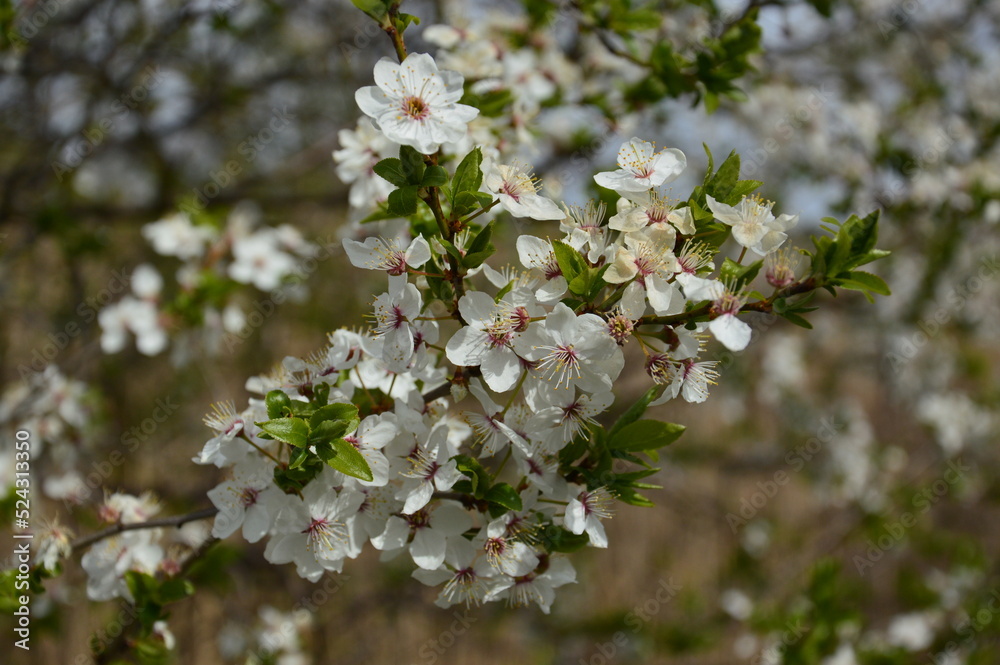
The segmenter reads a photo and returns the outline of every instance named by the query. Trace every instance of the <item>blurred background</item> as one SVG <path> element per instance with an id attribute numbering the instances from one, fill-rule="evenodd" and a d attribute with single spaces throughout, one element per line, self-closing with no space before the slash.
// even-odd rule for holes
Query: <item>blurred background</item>
<path id="1" fill-rule="evenodd" d="M 200 592 L 173 608 L 177 663 L 620 663 L 983 664 L 1000 662 L 998 335 L 1000 328 L 1000 4 L 983 0 L 778 0 L 629 3 L 407 2 L 404 9 L 422 20 L 406 34 L 411 51 L 430 52 L 468 78 L 501 55 L 503 84 L 532 94 L 522 105 L 498 96 L 550 196 L 582 205 L 590 173 L 610 167 L 621 142 L 636 134 L 685 151 L 689 170 L 673 187 L 683 197 L 705 172 L 704 143 L 719 161 L 733 149 L 778 211 L 802 215 L 791 240 L 804 247 L 824 217 L 882 211 L 880 246 L 894 253 L 873 266 L 894 291 L 871 305 L 859 294 L 821 297 L 809 331 L 761 316 L 747 351 L 722 356 L 722 376 L 705 405 L 669 402 L 650 414 L 689 427 L 662 456 L 651 509 L 620 505 L 608 527 L 611 547 L 574 555 L 579 583 L 560 589 L 551 614 L 501 606 L 439 610 L 406 561 L 379 562 L 372 551 L 315 585 L 263 560 L 263 548 L 232 538 L 216 546 L 194 576 Z M 50 0 L 17 2 L 1 1 L 0 143 L 0 426 L 8 448 L 17 429 L 30 428 L 36 441 L 34 516 L 58 519 L 80 536 L 100 528 L 96 510 L 106 491 L 155 492 L 165 516 L 203 508 L 221 473 L 189 462 L 210 435 L 201 421 L 213 401 L 244 403 L 246 378 L 321 347 L 330 329 L 361 325 L 382 276 L 359 275 L 343 258 L 339 239 L 361 235 L 362 205 L 385 194 L 338 178 L 337 152 L 358 136 L 354 90 L 371 82 L 372 66 L 392 45 L 348 0 Z M 123 602 L 88 602 L 77 554 L 34 607 L 35 642 L 12 662 L 85 663 L 91 634 L 114 631 Z M 628 50 L 666 41 L 690 64 L 709 51 L 705 44 L 750 23 L 760 28 L 731 92 L 665 87 Z M 191 241 L 207 249 L 196 256 L 168 241 L 191 229 L 191 218 L 216 231 Z M 477 56 L 470 44 L 427 29 L 436 23 L 457 26 L 490 47 Z M 546 226 L 507 223 L 495 242 L 511 248 L 518 233 L 546 234 Z M 649 387 L 644 374 L 623 379 L 617 409 Z M 13 455 L 4 447 L 0 486 L 13 489 Z"/>

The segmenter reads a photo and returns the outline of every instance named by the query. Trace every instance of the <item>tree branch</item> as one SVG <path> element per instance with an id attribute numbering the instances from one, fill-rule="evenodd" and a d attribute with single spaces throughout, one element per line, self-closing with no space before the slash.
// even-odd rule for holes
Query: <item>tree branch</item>
<path id="1" fill-rule="evenodd" d="M 105 529 L 80 538 L 72 542 L 70 546 L 73 552 L 93 544 L 99 541 L 126 531 L 164 527 L 180 527 L 187 523 L 215 516 L 218 512 L 218 508 L 213 507 L 203 509 L 184 515 L 148 520 L 143 522 L 125 523 L 119 523 Z"/>

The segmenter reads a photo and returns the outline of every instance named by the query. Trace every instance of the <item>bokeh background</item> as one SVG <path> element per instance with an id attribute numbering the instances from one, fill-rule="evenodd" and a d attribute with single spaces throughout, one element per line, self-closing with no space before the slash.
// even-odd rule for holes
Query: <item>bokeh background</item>
<path id="1" fill-rule="evenodd" d="M 525 19 L 545 2 L 407 2 L 405 9 L 423 20 L 407 34 L 412 52 L 437 49 L 422 39 L 424 27 L 441 22 L 474 30 L 501 50 L 533 53 L 522 69 L 552 84 L 553 92 L 526 124 L 540 148 L 531 158 L 552 196 L 582 204 L 589 174 L 611 165 L 620 142 L 634 134 L 686 151 L 690 175 L 673 186 L 683 196 L 705 173 L 704 143 L 720 158 L 735 149 L 778 210 L 802 215 L 792 240 L 804 247 L 824 217 L 882 210 L 880 246 L 894 253 L 873 267 L 894 291 L 871 305 L 859 294 L 820 297 L 812 331 L 760 317 L 749 349 L 725 360 L 721 378 L 705 405 L 670 402 L 650 414 L 689 426 L 684 436 L 663 453 L 650 509 L 621 505 L 609 526 L 610 548 L 575 555 L 579 583 L 561 589 L 551 614 L 501 606 L 440 611 L 405 561 L 380 562 L 372 551 L 315 586 L 262 559 L 263 548 L 231 539 L 217 546 L 196 578 L 200 592 L 172 609 L 177 662 L 384 663 L 823 663 L 1000 663 L 998 371 L 1000 316 L 1000 5 L 983 0 L 714 1 L 648 3 L 657 21 L 645 40 L 669 40 L 679 53 L 697 53 L 701 40 L 750 15 L 763 31 L 753 71 L 737 80 L 745 99 L 723 98 L 713 114 L 693 95 L 642 95 L 648 73 L 615 52 L 615 41 L 589 20 L 593 3 L 557 3 L 553 21 L 534 33 Z M 155 492 L 166 516 L 204 507 L 220 473 L 189 463 L 209 435 L 200 420 L 215 400 L 246 400 L 245 379 L 319 348 L 332 328 L 362 325 L 379 278 L 355 272 L 338 250 L 339 238 L 361 232 L 331 155 L 358 118 L 352 92 L 371 81 L 371 66 L 392 47 L 347 0 L 142 0 L 0 1 L 4 46 L 0 58 L 0 300 L 0 422 L 6 447 L 14 430 L 27 425 L 45 445 L 37 459 L 34 516 L 58 518 L 80 535 L 100 528 L 95 510 L 105 491 Z M 224 229 L 294 227 L 286 246 L 301 268 L 304 242 L 324 248 L 319 260 L 284 276 L 281 287 L 204 283 L 195 307 L 175 285 L 182 260 L 154 250 L 143 227 L 188 208 Z M 5 616 L 0 661 L 35 663 L 84 663 L 92 633 L 113 628 L 124 604 L 88 602 L 77 554 L 37 605 L 31 654 L 13 653 Z M 143 263 L 164 275 L 162 324 L 171 341 L 160 353 L 144 354 L 132 342 L 109 354 L 96 313 L 127 295 L 129 276 Z M 612 88 L 629 113 L 619 117 L 588 105 L 587 86 Z M 547 233 L 543 225 L 506 224 L 496 242 L 511 247 L 519 232 Z M 649 385 L 641 375 L 623 377 L 619 404 L 626 404 Z M 267 632 L 282 635 L 286 649 L 270 655 L 258 647 Z M 0 458 L 0 481 L 10 484 L 13 455 Z M 282 301 L 246 328 L 278 291 Z M 566 94 L 576 75 L 583 97 Z M 116 449 L 125 462 L 102 467 Z"/>

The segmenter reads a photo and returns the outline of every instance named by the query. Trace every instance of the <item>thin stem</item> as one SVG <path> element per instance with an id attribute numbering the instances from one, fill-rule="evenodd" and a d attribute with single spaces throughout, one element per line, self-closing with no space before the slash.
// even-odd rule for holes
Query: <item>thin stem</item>
<path id="1" fill-rule="evenodd" d="M 267 457 L 276 463 L 280 465 L 281 463 L 280 461 L 267 451 L 254 442 L 247 436 L 245 432 L 241 431 L 239 437 L 253 447 L 259 452 Z"/>
<path id="2" fill-rule="evenodd" d="M 426 195 L 421 198 L 428 206 L 432 212 L 443 237 L 451 242 L 453 234 L 444 216 L 437 194 L 439 188 L 433 187 L 428 187 Z"/>
<path id="3" fill-rule="evenodd" d="M 484 207 L 463 220 L 460 221 L 460 223 L 463 227 L 470 222 L 479 216 L 490 210 L 499 203 L 499 199 L 492 202 L 489 206 Z"/>
<path id="4" fill-rule="evenodd" d="M 508 446 L 506 454 L 499 466 L 493 475 L 494 479 L 498 477 L 503 470 L 512 455 L 513 443 Z"/>
<path id="5" fill-rule="evenodd" d="M 446 275 L 436 273 L 432 273 L 424 271 L 417 270 L 410 268 L 407 271 L 409 274 L 427 276 L 431 277 L 444 278 Z"/>
<path id="6" fill-rule="evenodd" d="M 608 304 L 612 306 L 620 300 L 628 283 L 622 284 L 613 292 L 597 307 L 597 311 L 606 311 Z"/>
<path id="7" fill-rule="evenodd" d="M 398 59 L 401 64 L 408 55 L 403 36 L 395 27 L 395 20 L 398 13 L 398 7 L 394 6 L 389 9 L 381 25 L 384 32 L 388 35 L 391 40 Z"/>
<path id="8" fill-rule="evenodd" d="M 105 529 L 80 538 L 72 542 L 70 546 L 73 552 L 93 544 L 99 541 L 126 531 L 165 527 L 180 527 L 187 523 L 215 516 L 219 510 L 215 507 L 203 509 L 184 515 L 148 520 L 143 522 L 125 523 L 119 523 Z"/>
<path id="9" fill-rule="evenodd" d="M 516 397 L 520 391 L 522 386 L 526 379 L 528 374 L 528 371 L 523 371 L 516 385 L 513 390 L 510 398 L 504 408 L 499 414 L 501 418 L 506 415 L 507 411 L 510 409 L 514 402 Z"/>

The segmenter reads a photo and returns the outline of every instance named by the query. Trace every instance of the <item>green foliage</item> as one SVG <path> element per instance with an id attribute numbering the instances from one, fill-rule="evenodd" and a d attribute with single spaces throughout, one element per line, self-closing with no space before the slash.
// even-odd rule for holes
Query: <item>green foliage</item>
<path id="1" fill-rule="evenodd" d="M 466 481 L 461 481 L 454 486 L 455 490 L 473 494 L 477 498 L 481 499 L 485 497 L 493 478 L 477 459 L 467 455 L 460 454 L 450 458 L 456 461 L 458 470 L 470 479 Z"/>
<path id="2" fill-rule="evenodd" d="M 681 425 L 653 420 L 636 420 L 618 430 L 613 436 L 609 437 L 608 447 L 613 450 L 619 450 L 635 452 L 653 450 L 666 446 L 674 442 L 682 435 L 686 428 Z"/>
<path id="3" fill-rule="evenodd" d="M 509 511 L 519 511 L 523 509 L 521 498 L 519 494 L 511 485 L 502 482 L 494 485 L 487 491 L 484 497 L 489 503 L 489 509 L 491 516 L 495 518 Z"/>
<path id="4" fill-rule="evenodd" d="M 748 285 L 757 275 L 763 264 L 763 259 L 744 266 L 727 257 L 720 269 L 720 279 L 725 282 L 732 285 L 733 289 L 739 291 Z"/>
<path id="5" fill-rule="evenodd" d="M 581 549 L 589 543 L 589 537 L 586 533 L 577 535 L 570 532 L 563 527 L 549 524 L 541 533 L 540 543 L 547 551 L 552 552 L 572 553 Z"/>
<path id="6" fill-rule="evenodd" d="M 465 156 L 456 169 L 449 195 L 449 200 L 453 216 L 462 217 L 476 210 L 479 206 L 477 195 L 482 184 L 483 176 L 481 169 L 482 151 L 477 147 Z"/>
<path id="7" fill-rule="evenodd" d="M 151 575 L 135 571 L 129 571 L 125 573 L 125 580 L 133 599 L 140 625 L 140 637 L 148 637 L 151 633 L 155 622 L 166 618 L 164 607 L 188 597 L 194 593 L 194 586 L 189 580 L 178 578 L 169 578 L 162 580 Z"/>
<path id="8" fill-rule="evenodd" d="M 461 259 L 461 262 L 464 267 L 471 270 L 479 267 L 491 256 L 497 251 L 491 241 L 495 223 L 492 221 L 482 228 L 469 245 L 465 254 Z"/>
<path id="9" fill-rule="evenodd" d="M 578 275 L 588 270 L 588 265 L 585 258 L 576 250 L 563 242 L 557 240 L 552 242 L 554 253 L 561 272 L 563 276 L 568 282 L 572 282 Z"/>
<path id="10" fill-rule="evenodd" d="M 359 451 L 344 437 L 359 426 L 361 417 L 359 407 L 354 404 L 336 403 L 327 405 L 329 386 L 315 389 L 313 399 L 309 402 L 290 400 L 281 390 L 270 391 L 265 400 L 271 420 L 257 423 L 266 438 L 275 439 L 291 446 L 287 463 L 275 468 L 275 482 L 286 492 L 300 491 L 321 470 L 324 463 L 345 474 L 368 481 L 373 479 L 370 467 Z"/>
<path id="11" fill-rule="evenodd" d="M 823 218 L 827 225 L 823 228 L 830 234 L 812 238 L 816 250 L 811 255 L 811 270 L 819 285 L 835 294 L 834 287 L 838 286 L 849 289 L 862 291 L 870 302 L 874 302 L 874 295 L 890 295 L 890 288 L 880 277 L 856 268 L 889 255 L 889 252 L 875 248 L 878 236 L 879 211 L 875 210 L 864 218 L 853 215 L 843 223 L 831 218 Z"/>

